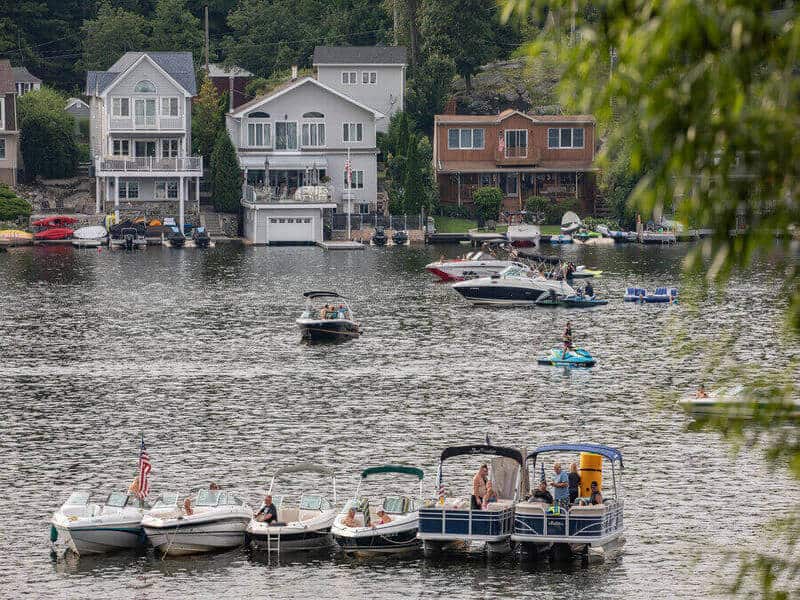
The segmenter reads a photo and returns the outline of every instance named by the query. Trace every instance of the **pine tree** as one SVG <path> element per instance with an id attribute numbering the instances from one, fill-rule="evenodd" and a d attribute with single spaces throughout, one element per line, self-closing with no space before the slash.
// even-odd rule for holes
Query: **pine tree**
<path id="1" fill-rule="evenodd" d="M 220 212 L 235 212 L 238 208 L 242 192 L 241 185 L 242 179 L 239 165 L 235 149 L 227 133 L 223 131 L 217 138 L 211 158 L 211 172 L 212 196 L 215 209 Z"/>
<path id="2" fill-rule="evenodd" d="M 225 131 L 224 122 L 224 108 L 220 106 L 221 101 L 218 93 L 210 78 L 205 78 L 201 85 L 197 101 L 193 104 L 192 125 L 192 144 L 194 153 L 203 156 L 207 163 L 215 147 L 216 142 L 220 134 Z"/>

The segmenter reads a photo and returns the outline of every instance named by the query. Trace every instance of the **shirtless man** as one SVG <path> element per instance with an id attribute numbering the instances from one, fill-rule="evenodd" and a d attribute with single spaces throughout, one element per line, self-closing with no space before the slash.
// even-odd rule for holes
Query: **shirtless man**
<path id="1" fill-rule="evenodd" d="M 347 513 L 347 515 L 343 518 L 341 522 L 343 526 L 348 527 L 359 527 L 359 523 L 355 519 L 356 512 L 355 508 L 350 508 Z"/>
<path id="2" fill-rule="evenodd" d="M 376 514 L 377 514 L 378 519 L 377 523 L 372 525 L 373 529 L 377 525 L 381 525 L 389 523 L 392 521 L 391 517 L 382 509 L 378 509 Z"/>
<path id="3" fill-rule="evenodd" d="M 488 467 L 486 464 L 482 464 L 473 479 L 473 489 L 471 499 L 471 504 L 473 509 L 481 509 L 486 491 L 488 475 Z"/>

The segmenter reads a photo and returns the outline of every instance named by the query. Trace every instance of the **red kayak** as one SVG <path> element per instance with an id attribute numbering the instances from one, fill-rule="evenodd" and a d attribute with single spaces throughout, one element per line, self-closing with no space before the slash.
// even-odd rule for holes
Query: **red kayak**
<path id="1" fill-rule="evenodd" d="M 54 228 L 46 229 L 34 234 L 34 238 L 37 240 L 62 240 L 71 238 L 73 234 L 73 229 L 66 227 L 52 227 Z"/>
<path id="2" fill-rule="evenodd" d="M 73 217 L 63 216 L 53 216 L 51 217 L 46 217 L 33 222 L 31 226 L 38 227 L 66 228 L 66 226 L 77 223 L 78 219 Z M 56 240 L 60 238 L 52 238 Z"/>

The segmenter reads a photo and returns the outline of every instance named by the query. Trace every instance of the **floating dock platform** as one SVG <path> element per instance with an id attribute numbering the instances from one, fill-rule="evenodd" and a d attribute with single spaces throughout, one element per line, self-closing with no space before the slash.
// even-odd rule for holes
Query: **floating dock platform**
<path id="1" fill-rule="evenodd" d="M 360 242 L 354 241 L 348 241 L 324 241 L 316 243 L 325 250 L 363 250 L 365 245 Z"/>

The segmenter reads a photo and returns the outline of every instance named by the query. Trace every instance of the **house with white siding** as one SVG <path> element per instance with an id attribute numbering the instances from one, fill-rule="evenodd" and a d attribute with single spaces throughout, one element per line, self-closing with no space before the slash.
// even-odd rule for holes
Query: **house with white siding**
<path id="1" fill-rule="evenodd" d="M 96 209 L 98 213 L 113 211 L 119 220 L 120 207 L 150 215 L 173 216 L 183 225 L 187 204 L 199 207 L 199 183 L 203 173 L 202 157 L 191 155 L 191 102 L 197 91 L 193 61 L 191 52 L 127 52 L 106 71 L 88 71 L 85 94 L 90 99 L 90 144 L 96 180 Z"/>

